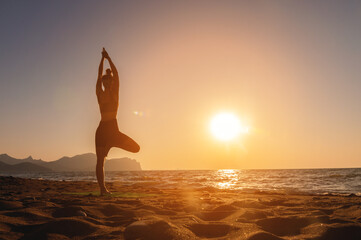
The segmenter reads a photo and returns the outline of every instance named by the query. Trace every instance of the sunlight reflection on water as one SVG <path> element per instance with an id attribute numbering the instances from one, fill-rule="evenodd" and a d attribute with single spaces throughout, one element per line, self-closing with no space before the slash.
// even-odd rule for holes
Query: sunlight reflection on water
<path id="1" fill-rule="evenodd" d="M 215 187 L 222 189 L 233 189 L 238 181 L 239 179 L 239 173 L 236 172 L 236 170 L 230 169 L 219 169 L 221 170 L 217 170 L 215 178 L 215 180 L 220 181 L 215 183 Z"/>

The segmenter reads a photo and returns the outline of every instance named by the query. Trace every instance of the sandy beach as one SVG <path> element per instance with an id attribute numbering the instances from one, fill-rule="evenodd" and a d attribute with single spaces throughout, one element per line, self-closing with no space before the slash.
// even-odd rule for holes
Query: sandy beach
<path id="1" fill-rule="evenodd" d="M 107 196 L 101 197 L 88 192 L 97 192 L 97 184 L 92 182 L 73 182 L 38 180 L 34 180 L 10 177 L 0 177 L 0 239 L 208 239 L 250 239 L 255 240 L 268 239 L 361 239 L 361 198 L 356 196 L 343 197 L 339 196 L 313 196 L 270 194 L 250 194 L 212 188 L 192 189 L 182 189 L 178 188 L 162 190 L 137 184 L 125 186 L 118 182 L 109 183 L 109 189 L 116 193 L 111 197 Z"/>

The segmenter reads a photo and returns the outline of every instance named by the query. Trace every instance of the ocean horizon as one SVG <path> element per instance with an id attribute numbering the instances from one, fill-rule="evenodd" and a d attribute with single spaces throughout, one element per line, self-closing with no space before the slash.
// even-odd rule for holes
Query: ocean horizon
<path id="1" fill-rule="evenodd" d="M 184 188 L 208 189 L 210 188 L 253 193 L 301 194 L 304 195 L 334 195 L 345 196 L 352 195 L 361 196 L 361 168 L 326 168 L 322 169 L 230 169 L 208 170 L 153 170 L 131 171 L 107 171 L 104 179 L 108 182 L 120 182 L 124 185 L 134 186 L 139 185 L 161 189 Z M 62 181 L 87 181 L 96 182 L 95 172 L 91 171 L 83 171 L 81 172 L 53 172 L 31 173 L 0 173 L 1 176 L 10 176 L 23 178 Z"/>

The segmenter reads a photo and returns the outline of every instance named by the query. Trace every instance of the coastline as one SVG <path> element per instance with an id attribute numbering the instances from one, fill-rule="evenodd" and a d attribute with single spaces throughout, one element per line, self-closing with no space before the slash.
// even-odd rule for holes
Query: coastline
<path id="1" fill-rule="evenodd" d="M 202 238 L 225 239 L 346 239 L 361 239 L 361 197 L 353 196 L 332 196 L 298 195 L 274 193 L 241 193 L 229 190 L 224 190 L 212 188 L 183 188 L 161 189 L 143 184 L 124 185 L 120 182 L 111 182 L 107 185 L 110 190 L 116 193 L 112 196 L 95 196 L 94 192 L 98 191 L 97 183 L 81 181 L 56 181 L 28 179 L 9 177 L 0 177 L 0 239 L 7 239 L 168 239 L 198 239 Z"/>
<path id="2" fill-rule="evenodd" d="M 240 193 L 255 193 L 297 195 L 316 195 L 361 196 L 360 182 L 361 172 L 361 168 L 350 168 L 348 169 L 296 169 L 284 170 L 230 169 L 208 170 L 153 170 L 131 171 L 106 171 L 105 178 L 105 182 L 121 182 L 125 185 L 131 186 L 146 185 L 149 187 L 161 189 L 186 188 L 196 189 L 200 190 L 204 188 L 228 189 Z M 39 173 L 35 173 L 23 172 L 11 174 L 14 177 L 62 181 L 91 181 L 96 182 L 95 171 L 79 171 L 67 172 L 57 171 L 59 172 Z M 4 174 L 0 173 L 0 176 L 9 176 L 9 173 Z"/>

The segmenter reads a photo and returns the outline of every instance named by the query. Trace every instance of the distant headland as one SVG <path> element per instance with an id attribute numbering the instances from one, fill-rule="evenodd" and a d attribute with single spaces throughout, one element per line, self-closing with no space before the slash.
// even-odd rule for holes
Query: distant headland
<path id="1" fill-rule="evenodd" d="M 69 157 L 65 156 L 57 160 L 48 162 L 44 161 L 40 159 L 34 159 L 30 156 L 27 158 L 21 159 L 17 159 L 5 154 L 0 154 L 0 172 L 4 173 L 13 172 L 58 172 L 81 171 L 95 171 L 96 159 L 96 155 L 93 153 L 87 153 Z M 138 171 L 142 170 L 139 162 L 134 159 L 126 158 L 119 158 L 115 159 L 110 159 L 105 162 L 105 171 Z"/>

